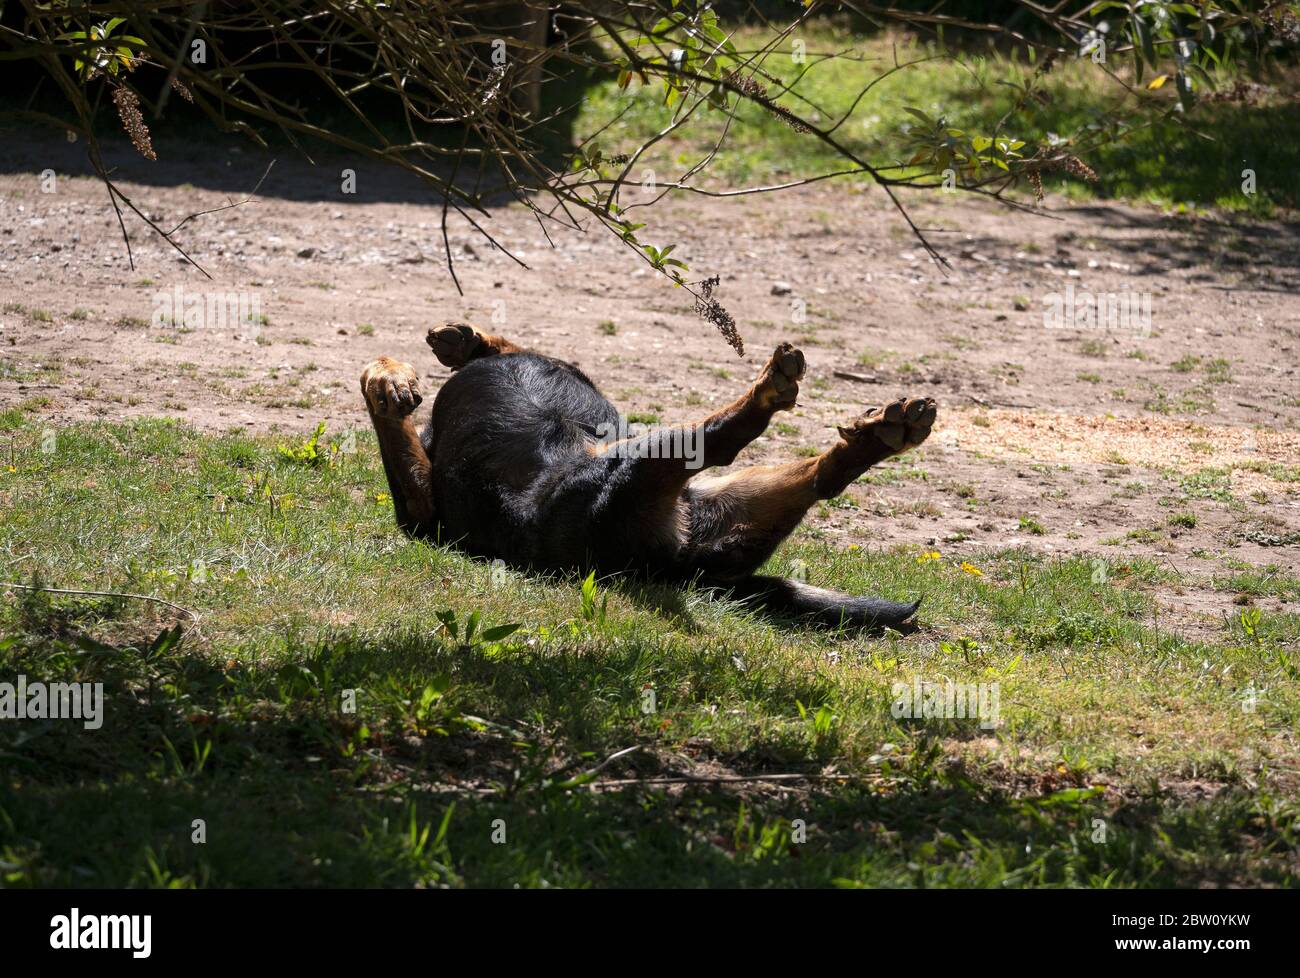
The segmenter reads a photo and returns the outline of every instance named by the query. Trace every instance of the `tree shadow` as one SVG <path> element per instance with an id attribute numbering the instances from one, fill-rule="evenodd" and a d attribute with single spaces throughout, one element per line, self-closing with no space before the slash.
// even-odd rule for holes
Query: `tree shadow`
<path id="1" fill-rule="evenodd" d="M 230 110 L 226 123 L 245 125 L 267 145 L 263 147 L 240 131 L 223 131 L 193 104 L 174 96 L 161 117 L 152 114 L 145 119 L 158 160 L 146 160 L 132 145 L 107 99 L 97 107 L 96 126 L 104 162 L 115 182 L 162 188 L 197 188 L 241 198 L 256 188 L 259 196 L 309 203 L 398 203 L 443 206 L 443 194 L 410 169 L 345 149 L 309 133 L 289 133 L 253 116 Z M 483 208 L 492 209 L 514 200 L 506 173 L 497 169 L 481 173 L 473 155 L 456 162 L 459 149 L 480 150 L 472 126 L 417 123 L 414 136 L 400 105 L 382 94 L 352 96 L 364 120 L 344 108 L 314 74 L 265 68 L 258 77 L 263 90 L 274 91 L 281 104 L 302 107 L 311 125 L 358 144 L 404 146 L 418 139 L 446 157 L 412 154 L 409 159 L 465 194 L 480 195 Z M 50 168 L 60 175 L 98 179 L 82 142 L 69 142 L 62 130 L 33 128 L 29 111 L 74 123 L 75 115 L 50 84 L 30 89 L 31 64 L 0 62 L 0 133 L 9 137 L 0 148 L 0 174 L 38 174 Z M 574 62 L 552 59 L 535 124 L 524 117 L 517 121 L 543 164 L 562 173 L 575 143 L 576 111 L 588 87 L 604 78 L 577 58 Z M 165 89 L 167 74 L 144 64 L 133 73 L 132 83 L 143 92 Z M 591 42 L 573 43 L 579 57 Z"/>
<path id="2" fill-rule="evenodd" d="M 1078 885 L 1114 878 L 1156 886 L 1231 876 L 1237 814 L 1210 798 L 1172 805 L 1158 797 L 1123 807 L 1122 846 L 1080 846 L 1077 841 L 1107 809 L 1092 793 L 1024 792 L 951 765 L 933 731 L 918 732 L 890 765 L 845 767 L 843 779 L 825 779 L 823 753 L 788 729 L 757 727 L 738 751 L 701 744 L 673 748 L 645 734 L 637 675 L 654 646 L 594 648 L 584 640 L 552 647 L 454 646 L 421 634 L 345 635 L 304 644 L 287 641 L 284 655 L 239 664 L 182 640 L 162 650 L 149 641 L 105 645 L 65 625 L 56 630 L 27 627 L 0 651 L 3 670 L 47 680 L 104 682 L 107 708 L 102 729 L 50 720 L 0 724 L 0 847 L 15 885 L 406 886 L 418 885 L 825 886 L 841 879 L 877 885 Z M 747 696 L 815 703 L 824 691 L 812 673 L 799 678 L 753 676 Z M 696 699 L 716 696 L 706 664 L 686 679 Z M 1162 858 L 1172 844 L 1198 854 L 1199 862 Z M 591 769 L 602 782 L 636 782 L 603 788 L 574 778 Z M 806 774 L 808 781 L 763 782 L 776 772 Z M 1264 842 L 1287 845 L 1280 818 Z M 600 760 L 631 744 L 642 748 L 603 765 Z M 690 785 L 650 782 L 704 774 Z M 357 712 L 342 708 L 352 693 Z"/>
<path id="3" fill-rule="evenodd" d="M 1137 288 L 1144 287 L 1146 279 L 1167 279 L 1171 271 L 1210 266 L 1187 277 L 1215 289 L 1291 293 L 1300 288 L 1300 221 L 1289 219 L 1260 220 L 1246 215 L 1213 214 L 1194 217 L 1181 217 L 1109 204 L 1085 204 L 1058 208 L 1054 213 L 1085 217 L 1089 222 L 1085 230 L 1059 233 L 1056 241 L 1076 259 L 1089 252 L 1072 249 L 1085 241 L 1095 244 L 1100 252 L 1122 255 Z M 975 234 L 965 246 L 1006 267 L 1027 273 L 1041 272 L 1043 260 L 1053 260 L 1052 254 L 1016 254 L 1020 243 L 1004 236 Z M 1075 283 L 1075 293 L 1089 290 Z"/>

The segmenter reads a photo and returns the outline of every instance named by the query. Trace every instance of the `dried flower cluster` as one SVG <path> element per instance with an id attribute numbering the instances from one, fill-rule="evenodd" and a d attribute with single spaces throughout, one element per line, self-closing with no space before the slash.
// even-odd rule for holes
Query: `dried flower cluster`
<path id="1" fill-rule="evenodd" d="M 735 72 L 729 72 L 723 76 L 725 82 L 743 97 L 755 102 L 796 132 L 810 132 L 809 127 L 787 110 L 776 103 L 768 96 L 766 88 L 751 75 L 742 76 Z"/>
<path id="2" fill-rule="evenodd" d="M 1034 194 L 1036 203 L 1041 205 L 1044 199 L 1044 193 L 1041 172 L 1038 168 L 1034 168 L 1027 171 L 1027 176 Z"/>
<path id="3" fill-rule="evenodd" d="M 1095 171 L 1083 161 L 1076 156 L 1067 154 L 1062 159 L 1060 164 L 1068 173 L 1095 183 L 1099 178 Z"/>
<path id="4" fill-rule="evenodd" d="M 139 97 L 132 89 L 125 85 L 119 85 L 114 88 L 112 99 L 117 108 L 123 127 L 135 148 L 147 159 L 156 160 L 156 154 L 151 143 L 151 137 L 140 109 Z"/>
<path id="5" fill-rule="evenodd" d="M 728 343 L 740 356 L 744 356 L 744 342 L 738 331 L 734 318 L 725 310 L 714 296 L 714 290 L 719 283 L 719 277 L 715 276 L 699 283 L 699 292 L 696 297 L 694 309 L 697 315 L 714 325 Z"/>

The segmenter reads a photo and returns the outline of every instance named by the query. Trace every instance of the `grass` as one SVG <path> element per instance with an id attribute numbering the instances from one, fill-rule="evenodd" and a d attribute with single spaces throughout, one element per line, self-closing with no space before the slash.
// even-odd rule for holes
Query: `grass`
<path id="1" fill-rule="evenodd" d="M 1034 70 L 1021 55 L 963 53 L 961 66 L 949 58 L 922 63 L 885 77 L 854 107 L 858 94 L 894 65 L 895 47 L 899 63 L 943 52 L 931 43 L 896 37 L 851 35 L 823 21 L 806 24 L 798 33 L 810 57 L 802 64 L 791 58 L 788 42 L 763 62 L 769 91 L 780 94 L 779 83 L 798 85 L 778 101 L 802 113 L 812 111 L 799 95 L 819 105 L 824 126 L 854 110 L 834 134 L 847 148 L 880 166 L 911 157 L 900 127 L 913 121 L 906 108 L 917 108 L 966 131 L 989 133 L 1016 104 L 1018 84 Z M 1300 198 L 1300 147 L 1275 135 L 1300 128 L 1300 104 L 1279 95 L 1255 105 L 1201 101 L 1183 119 L 1132 130 L 1126 139 L 1088 157 L 1100 180 L 1094 185 L 1056 175 L 1047 180 L 1048 188 L 1082 196 L 1127 197 L 1170 206 L 1213 206 L 1268 216 L 1277 206 L 1294 207 Z M 841 168 L 843 164 L 820 141 L 794 131 L 759 106 L 745 102 L 737 113 L 741 124 L 731 126 L 725 149 L 709 167 L 712 180 L 731 186 L 759 185 Z M 1115 102 L 1122 91 L 1086 59 L 1063 59 L 1046 78 L 1042 103 L 1033 99 L 1012 115 L 1004 132 L 1032 143 L 1046 141 L 1049 131 L 1067 137 L 1082 135 L 1095 123 L 1099 91 Z M 611 79 L 587 88 L 576 131 L 589 132 L 626 110 L 626 114 L 600 136 L 605 155 L 630 151 L 638 142 L 666 127 L 670 118 L 661 87 L 633 85 L 621 92 Z M 644 163 L 662 183 L 703 157 L 722 132 L 727 115 L 713 112 L 672 133 Z M 733 38 L 741 51 L 753 51 L 766 39 L 758 28 L 741 28 Z M 1252 195 L 1243 194 L 1241 171 L 1247 167 L 1269 175 Z M 818 59 L 822 52 L 848 52 L 845 57 Z"/>
<path id="2" fill-rule="evenodd" d="M 1190 641 L 1155 626 L 1147 579 L 1129 564 L 1098 577 L 1093 561 L 1048 559 L 1025 551 L 877 552 L 798 541 L 777 552 L 771 570 L 807 569 L 809 581 L 901 599 L 925 594 L 920 632 L 909 637 L 840 635 L 767 621 L 704 595 L 626 582 L 531 577 L 399 536 L 371 434 L 330 432 L 320 442 L 354 447 L 305 464 L 272 440 L 201 436 L 171 421 L 63 428 L 54 453 L 41 453 L 42 425 L 26 415 L 16 420 L 14 464 L 0 469 L 0 578 L 50 586 L 154 594 L 192 610 L 200 620 L 153 602 L 0 590 L 0 677 L 105 683 L 105 722 L 99 731 L 51 719 L 0 723 L 0 861 L 7 886 L 415 886 L 1087 886 L 1297 884 L 1294 740 L 1300 705 L 1294 648 L 1300 617 L 1247 610 L 1212 641 Z M 894 699 L 916 681 L 999 684 L 1000 718 L 992 730 L 973 720 L 895 718 Z M 598 787 L 583 783 L 605 758 L 634 745 L 638 750 L 595 773 L 596 780 L 682 775 L 837 774 L 841 781 Z M 1245 690 L 1268 690 L 1250 711 L 1242 707 Z M 207 842 L 190 841 L 201 818 Z"/>
<path id="3" fill-rule="evenodd" d="M 1260 473 L 1281 482 L 1291 483 L 1300 482 L 1300 466 L 1256 460 L 1243 463 L 1237 463 L 1234 468 Z"/>
<path id="4" fill-rule="evenodd" d="M 1182 492 L 1190 498 L 1211 499 L 1225 502 L 1231 500 L 1231 470 L 1226 468 L 1212 467 L 1204 467 L 1193 473 L 1179 477 Z"/>
<path id="5" fill-rule="evenodd" d="M 1240 570 L 1232 574 L 1215 578 L 1215 586 L 1219 589 L 1257 597 L 1273 596 L 1283 598 L 1289 601 L 1300 601 L 1300 578 L 1287 573 L 1279 566 L 1270 564 L 1263 567 L 1252 567 Z"/>
<path id="6" fill-rule="evenodd" d="M 1019 529 L 1034 535 L 1044 535 L 1046 532 L 1045 528 L 1036 520 L 1023 516 L 1019 517 Z"/>

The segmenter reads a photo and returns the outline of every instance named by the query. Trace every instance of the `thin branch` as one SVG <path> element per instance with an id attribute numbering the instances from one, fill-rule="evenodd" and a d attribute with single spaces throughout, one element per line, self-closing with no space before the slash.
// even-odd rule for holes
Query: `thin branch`
<path id="1" fill-rule="evenodd" d="M 164 237 L 168 237 L 176 232 L 190 221 L 199 217 L 244 205 L 252 201 L 276 162 L 272 159 L 254 187 L 244 199 L 239 201 L 229 201 L 224 205 L 196 212 L 187 216 L 171 230 L 164 233 Z"/>
<path id="2" fill-rule="evenodd" d="M 9 588 L 27 591 L 80 596 L 105 597 L 139 600 L 161 604 L 189 615 L 196 623 L 200 621 L 199 615 L 189 609 L 159 597 L 134 593 L 55 588 L 0 581 L 0 588 Z"/>

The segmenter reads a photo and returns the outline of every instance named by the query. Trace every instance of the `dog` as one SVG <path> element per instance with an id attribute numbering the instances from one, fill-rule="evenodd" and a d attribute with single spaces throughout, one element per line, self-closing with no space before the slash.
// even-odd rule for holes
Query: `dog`
<path id="1" fill-rule="evenodd" d="M 777 412 L 793 409 L 806 366 L 803 354 L 788 342 L 779 345 L 747 393 L 697 423 L 656 427 L 630 438 L 610 439 L 608 433 L 626 430 L 618 411 L 578 367 L 458 322 L 428 330 L 427 343 L 452 374 L 437 393 L 428 422 L 418 431 L 412 415 L 423 401 L 414 367 L 384 356 L 368 364 L 361 375 L 361 390 L 376 433 L 399 528 L 410 537 L 455 545 L 466 553 L 535 572 L 631 573 L 680 585 L 691 583 L 720 591 L 772 614 L 833 626 L 901 628 L 920 605 L 857 596 L 756 573 L 816 502 L 838 496 L 872 465 L 923 443 L 938 413 L 932 398 L 902 398 L 868 411 L 839 431 L 840 441 L 814 458 L 713 474 L 734 462 L 743 448 L 761 434 Z"/>

